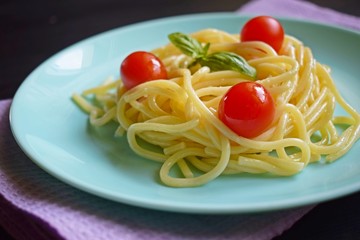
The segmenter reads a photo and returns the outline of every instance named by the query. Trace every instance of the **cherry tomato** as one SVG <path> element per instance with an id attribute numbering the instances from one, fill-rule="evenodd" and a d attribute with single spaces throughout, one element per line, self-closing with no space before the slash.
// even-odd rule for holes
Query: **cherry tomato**
<path id="1" fill-rule="evenodd" d="M 167 73 L 166 69 L 164 65 L 159 58 L 158 58 L 153 54 L 149 52 L 142 51 L 138 51 L 132 53 L 125 58 L 120 67 L 121 78 L 125 87 L 128 89 L 130 89 L 138 85 L 147 81 L 159 79 L 167 79 Z"/>
<path id="2" fill-rule="evenodd" d="M 269 92 L 260 84 L 255 82 L 241 82 L 231 87 L 221 100 L 219 104 L 218 113 L 219 119 L 224 122 L 227 126 L 240 136 L 251 138 L 258 136 L 270 125 L 273 120 L 275 113 L 275 107 L 273 99 Z"/>
<path id="3" fill-rule="evenodd" d="M 260 16 L 253 18 L 246 22 L 241 31 L 241 41 L 262 41 L 270 45 L 274 50 L 278 52 L 283 44 L 284 36 L 284 30 L 282 26 L 279 21 L 271 17 L 267 16 Z"/>

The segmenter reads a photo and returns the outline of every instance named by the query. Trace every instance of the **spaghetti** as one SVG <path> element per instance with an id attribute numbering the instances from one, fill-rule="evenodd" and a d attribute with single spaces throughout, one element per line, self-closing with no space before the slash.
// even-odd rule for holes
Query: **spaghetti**
<path id="1" fill-rule="evenodd" d="M 102 126 L 113 120 L 118 123 L 117 136 L 126 134 L 130 147 L 136 154 L 161 163 L 160 177 L 164 184 L 175 187 L 189 187 L 198 186 L 209 182 L 222 174 L 253 173 L 266 173 L 284 176 L 289 176 L 301 172 L 309 163 L 320 161 L 332 162 L 345 154 L 358 139 L 360 135 L 360 116 L 341 96 L 330 75 L 330 68 L 316 61 L 312 54 L 311 49 L 294 37 L 286 35 L 282 47 L 278 53 L 265 43 L 256 41 L 240 42 L 239 37 L 216 29 L 205 29 L 190 35 L 202 43 L 210 43 L 209 52 L 228 51 L 242 56 L 257 72 L 256 82 L 262 85 L 269 91 L 275 102 L 276 110 L 274 119 L 268 128 L 257 137 L 250 139 L 239 136 L 229 129 L 217 116 L 220 99 L 235 84 L 250 80 L 247 76 L 238 72 L 228 70 L 212 72 L 208 67 L 194 66 L 190 69 L 186 68 L 191 62 L 191 58 L 183 54 L 172 43 L 151 51 L 165 63 L 169 80 L 157 80 L 146 82 L 126 91 L 123 86 L 121 80 L 108 82 L 103 85 L 87 90 L 81 95 L 76 94 L 72 97 L 78 105 L 89 113 L 91 125 Z M 336 103 L 346 112 L 346 116 L 334 116 Z M 159 151 L 142 146 L 140 139 L 163 149 Z M 87 96 L 95 96 L 97 104 L 93 103 Z"/>

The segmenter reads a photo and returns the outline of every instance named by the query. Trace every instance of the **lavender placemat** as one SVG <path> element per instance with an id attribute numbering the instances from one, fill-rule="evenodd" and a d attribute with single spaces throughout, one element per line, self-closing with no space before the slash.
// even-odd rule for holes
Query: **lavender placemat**
<path id="1" fill-rule="evenodd" d="M 360 30 L 360 18 L 358 17 L 338 12 L 332 9 L 321 7 L 315 4 L 306 1 L 300 0 L 254 0 L 249 3 L 241 7 L 238 11 L 240 13 L 248 13 L 254 15 L 267 15 L 287 17 L 302 19 L 340 26 L 355 30 Z"/>
<path id="2" fill-rule="evenodd" d="M 310 210 L 312 206 L 285 211 L 280 211 L 272 213 L 244 215 L 203 215 L 172 213 L 145 209 L 113 202 L 82 192 L 59 181 L 40 169 L 20 150 L 11 134 L 8 117 L 11 100 L 2 100 L 0 104 L 0 204 L 0 224 L 18 239 L 105 239 L 193 239 L 269 239 L 281 233 Z"/>

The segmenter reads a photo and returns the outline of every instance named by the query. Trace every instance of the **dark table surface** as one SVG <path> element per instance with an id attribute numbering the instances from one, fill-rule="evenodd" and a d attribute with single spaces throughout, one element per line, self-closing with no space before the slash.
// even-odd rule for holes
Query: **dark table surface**
<path id="1" fill-rule="evenodd" d="M 13 97 L 18 87 L 30 72 L 47 58 L 66 47 L 78 41 L 95 34 L 124 25 L 151 19 L 183 14 L 204 12 L 227 11 L 234 11 L 247 2 L 246 0 L 207 0 L 152 0 L 64 0 L 32 0 L 28 1 L 12 0 L 0 0 L 0 100 Z M 354 194 L 320 204 L 277 239 L 360 239 L 360 193 Z M 360 16 L 360 4 L 358 0 L 311 0 L 311 2 L 349 14 Z M 12 239 L 4 230 L 0 228 L 0 239 Z"/>

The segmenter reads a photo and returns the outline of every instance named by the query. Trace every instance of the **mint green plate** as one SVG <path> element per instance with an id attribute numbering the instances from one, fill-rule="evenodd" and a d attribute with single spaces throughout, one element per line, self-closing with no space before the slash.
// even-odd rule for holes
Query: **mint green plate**
<path id="1" fill-rule="evenodd" d="M 87 116 L 75 106 L 70 99 L 72 94 L 96 85 L 112 74 L 117 78 L 119 66 L 124 56 L 135 50 L 150 50 L 167 43 L 167 35 L 173 31 L 191 32 L 210 27 L 237 33 L 248 18 L 230 13 L 210 13 L 174 17 L 150 21 L 116 29 L 94 36 L 69 47 L 51 57 L 31 73 L 18 90 L 11 107 L 10 117 L 13 134 L 24 152 L 40 167 L 55 177 L 75 187 L 92 194 L 119 202 L 142 207 L 160 210 L 193 213 L 236 213 L 268 211 L 296 207 L 320 202 L 346 195 L 360 190 L 360 162 L 358 158 L 360 154 L 359 142 L 341 159 L 331 164 L 312 164 L 301 173 L 291 177 L 264 177 L 246 174 L 233 176 L 222 176 L 202 187 L 181 189 L 164 186 L 159 180 L 158 173 L 160 164 L 136 156 L 129 148 L 125 138 L 116 140 L 112 138 L 111 126 L 104 129 L 91 129 L 88 125 Z M 345 98 L 359 111 L 360 107 L 360 79 L 359 75 L 360 51 L 360 33 L 319 24 L 289 19 L 281 19 L 287 33 L 295 36 L 311 47 L 315 56 L 319 61 L 332 67 L 335 81 Z"/>

